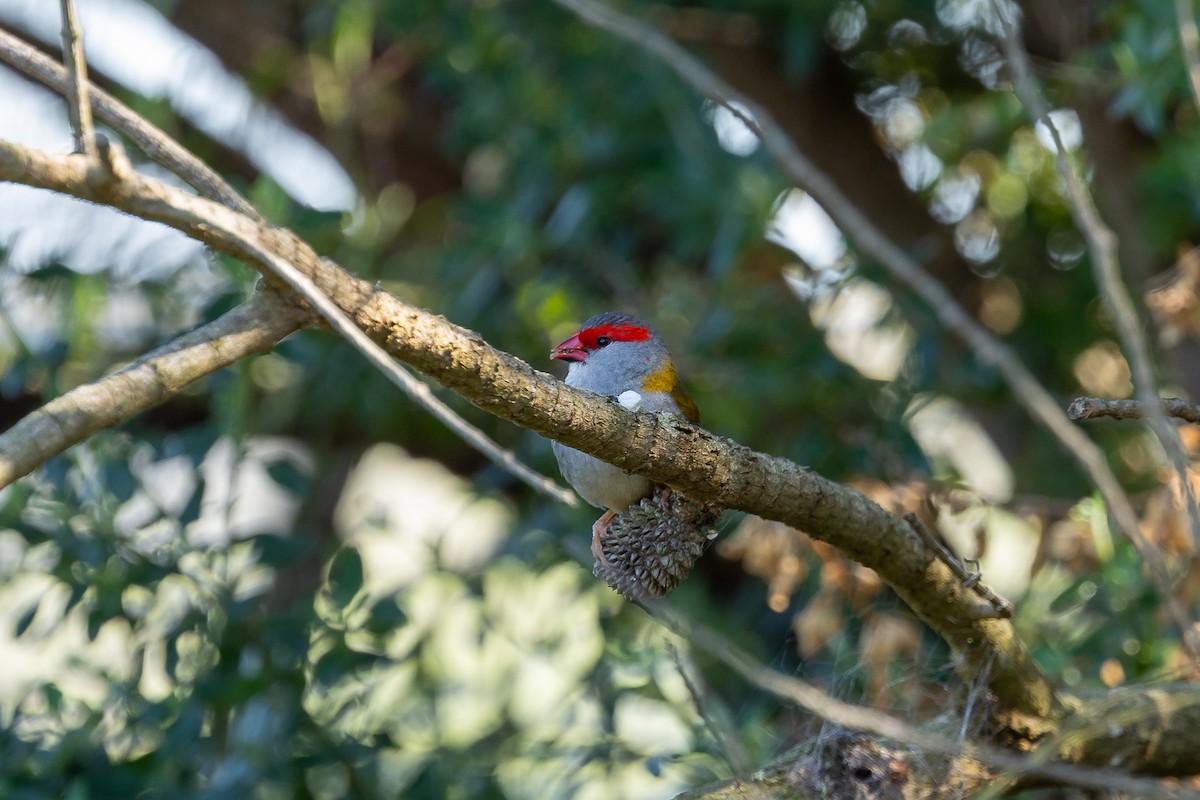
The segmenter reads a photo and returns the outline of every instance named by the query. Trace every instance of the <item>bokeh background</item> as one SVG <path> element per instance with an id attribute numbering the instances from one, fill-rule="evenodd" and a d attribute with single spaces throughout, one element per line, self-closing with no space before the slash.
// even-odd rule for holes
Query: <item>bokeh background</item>
<path id="1" fill-rule="evenodd" d="M 290 227 L 338 263 L 549 371 L 548 349 L 594 312 L 619 308 L 652 320 L 670 343 L 709 429 L 809 466 L 899 511 L 936 503 L 942 533 L 963 554 L 980 556 L 986 581 L 1017 603 L 1016 628 L 1056 683 L 1077 690 L 1170 679 L 1181 666 L 1176 639 L 1130 545 L 1107 528 L 1105 509 L 1072 461 L 1018 408 L 1008 387 L 877 265 L 860 257 L 813 199 L 790 187 L 741 121 L 690 92 L 658 62 L 547 3 L 359 0 L 77 0 L 93 79 L 183 142 L 244 191 L 271 221 Z M 309 331 L 56 458 L 0 496 L 0 797 L 661 798 L 762 764 L 821 725 L 721 669 L 591 577 L 586 548 L 592 509 L 561 507 L 498 470 L 404 398 L 341 340 Z M 735 2 L 626 5 L 694 50 L 722 76 L 763 104 L 840 188 L 1020 357 L 1065 405 L 1075 395 L 1129 396 L 1129 374 L 1055 172 L 1048 130 L 1031 124 L 1009 85 L 989 1 Z M 1145 310 L 1166 394 L 1197 397 L 1199 129 L 1170 2 L 1025 3 L 1025 39 L 1060 128 L 1120 241 L 1124 276 Z M 238 304 L 253 290 L 255 274 L 167 229 L 20 186 L 0 185 L 0 426 Z M 792 529 L 729 512 L 719 540 L 671 600 L 771 665 L 821 685 L 834 695 L 923 721 L 967 697 L 942 644 L 869 572 Z M 1143 514 L 1145 533 L 1167 550 L 1192 612 L 1200 582 L 1155 441 L 1136 422 L 1087 424 Z M 63 153 L 71 141 L 61 100 L 0 68 L 0 137 Z M 447 397 L 453 406 L 540 472 L 557 475 L 547 441 Z M 56 52 L 57 3 L 3 0 L 0 26 Z"/>

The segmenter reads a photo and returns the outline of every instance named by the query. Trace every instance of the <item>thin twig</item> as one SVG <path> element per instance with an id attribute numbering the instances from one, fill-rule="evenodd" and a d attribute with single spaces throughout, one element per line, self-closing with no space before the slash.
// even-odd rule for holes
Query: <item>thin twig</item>
<path id="1" fill-rule="evenodd" d="M 903 516 L 905 521 L 951 570 L 965 586 L 972 588 L 979 596 L 988 602 L 996 617 L 1008 619 L 1013 616 L 1014 608 L 1011 602 L 995 593 L 992 589 L 981 582 L 981 573 L 968 571 L 960 559 L 930 532 L 915 513 L 909 512 Z"/>
<path id="2" fill-rule="evenodd" d="M 1092 197 L 1069 154 L 1031 70 L 1027 53 L 1021 43 L 1016 21 L 1010 17 L 1007 6 L 1000 0 L 992 0 L 992 6 L 1003 31 L 1002 44 L 1012 75 L 1014 87 L 1033 120 L 1046 125 L 1054 142 L 1057 167 L 1065 185 L 1067 200 L 1077 227 L 1086 239 L 1097 287 L 1109 307 L 1130 366 L 1136 398 L 1142 403 L 1148 426 L 1161 444 L 1174 470 L 1183 500 L 1181 505 L 1186 527 L 1191 533 L 1193 542 L 1200 544 L 1200 514 L 1188 474 L 1188 460 L 1177 430 L 1167 422 L 1160 403 L 1148 344 L 1138 312 L 1122 280 L 1118 258 L 1117 237 L 1103 221 Z M 1148 565 L 1174 621 L 1180 628 L 1186 646 L 1196 660 L 1200 660 L 1200 644 L 1193 640 L 1190 617 L 1170 589 L 1171 580 L 1160 550 L 1139 532 L 1133 540 Z"/>
<path id="3" fill-rule="evenodd" d="M 180 178 L 203 196 L 256 220 L 263 219 L 257 209 L 240 195 L 219 175 L 160 129 L 96 86 L 91 85 L 88 97 L 97 117 L 127 138 L 149 158 Z M 68 70 L 28 44 L 0 28 L 0 63 L 62 95 L 69 96 L 71 83 Z"/>
<path id="4" fill-rule="evenodd" d="M 1145 414 L 1144 404 L 1138 400 L 1117 400 L 1093 397 L 1079 397 L 1072 401 L 1067 410 L 1068 415 L 1074 420 L 1108 417 L 1121 420 L 1126 419 L 1142 419 Z M 1163 414 L 1194 424 L 1200 424 L 1200 404 L 1189 403 L 1179 398 L 1162 398 L 1160 402 Z"/>
<path id="5" fill-rule="evenodd" d="M 1146 558 L 1160 596 L 1172 598 L 1171 581 L 1161 554 L 1142 534 L 1132 505 L 1108 464 L 1103 451 L 1072 423 L 1054 398 L 1020 360 L 1014 352 L 973 319 L 937 280 L 927 273 L 909 254 L 894 243 L 856 207 L 837 185 L 804 154 L 765 108 L 718 77 L 688 52 L 655 29 L 593 0 L 553 0 L 585 21 L 639 47 L 668 66 L 698 93 L 729 110 L 756 133 L 786 176 L 813 197 L 862 253 L 882 265 L 890 274 L 924 300 L 942 325 L 967 343 L 981 362 L 993 366 L 1010 386 L 1013 397 L 1033 419 L 1043 425 L 1076 460 L 1103 497 L 1120 530 Z"/>
<path id="6" fill-rule="evenodd" d="M 748 774 L 753 765 L 737 731 L 731 723 L 728 713 L 711 695 L 703 685 L 703 677 L 690 656 L 668 641 L 667 648 L 675 663 L 678 672 L 690 694 L 697 712 L 708 728 L 734 775 Z"/>
<path id="7" fill-rule="evenodd" d="M 74 138 L 75 152 L 91 156 L 95 154 L 95 144 L 91 105 L 87 89 L 88 85 L 87 69 L 83 46 L 83 34 L 74 10 L 72 0 L 61 0 L 61 36 L 64 64 L 67 75 L 67 101 L 69 118 Z"/>
<path id="8" fill-rule="evenodd" d="M 276 291 L 264 291 L 216 319 L 148 353 L 117 372 L 88 384 L 78 386 L 30 413 L 0 435 L 0 490 L 32 471 L 47 460 L 104 428 L 112 427 L 145 410 L 165 402 L 189 384 L 246 356 L 267 351 L 304 324 L 310 314 L 280 299 Z"/>
<path id="9" fill-rule="evenodd" d="M 1198 30 L 1192 0 L 1176 0 L 1175 7 L 1181 45 L 1181 51 L 1191 90 L 1193 102 L 1197 111 L 1200 111 L 1200 30 Z"/>

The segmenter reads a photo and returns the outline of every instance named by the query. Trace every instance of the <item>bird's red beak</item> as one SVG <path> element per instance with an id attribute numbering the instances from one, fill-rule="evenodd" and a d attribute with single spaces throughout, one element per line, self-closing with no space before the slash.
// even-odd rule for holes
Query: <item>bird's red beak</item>
<path id="1" fill-rule="evenodd" d="M 586 359 L 586 351 L 583 347 L 578 332 L 552 349 L 549 355 L 553 358 L 570 362 L 578 362 L 583 363 Z"/>

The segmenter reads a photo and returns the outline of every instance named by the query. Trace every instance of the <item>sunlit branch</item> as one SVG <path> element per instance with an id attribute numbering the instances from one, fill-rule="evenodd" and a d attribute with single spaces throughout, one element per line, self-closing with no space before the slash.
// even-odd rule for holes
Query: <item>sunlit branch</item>
<path id="1" fill-rule="evenodd" d="M 96 116 L 127 138 L 151 160 L 178 176 L 202 195 L 253 218 L 262 219 L 257 209 L 242 197 L 220 176 L 161 130 L 98 87 L 90 85 L 88 95 Z M 70 72 L 30 45 L 0 28 L 0 63 L 66 97 L 71 85 Z"/>
<path id="2" fill-rule="evenodd" d="M 75 144 L 75 152 L 90 155 L 96 153 L 91 105 L 87 89 L 88 85 L 87 69 L 83 46 L 83 35 L 71 0 L 61 0 L 61 36 L 64 64 L 66 71 L 68 112 Z"/>

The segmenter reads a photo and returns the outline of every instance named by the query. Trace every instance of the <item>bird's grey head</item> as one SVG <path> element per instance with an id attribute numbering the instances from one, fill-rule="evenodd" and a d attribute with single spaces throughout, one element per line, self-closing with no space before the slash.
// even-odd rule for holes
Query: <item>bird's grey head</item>
<path id="1" fill-rule="evenodd" d="M 628 389 L 638 390 L 646 376 L 668 363 L 670 357 L 662 339 L 652 327 L 640 319 L 624 313 L 611 311 L 595 315 L 582 324 L 578 331 L 551 351 L 551 357 L 569 362 L 568 384 L 607 394 L 615 394 Z"/>

